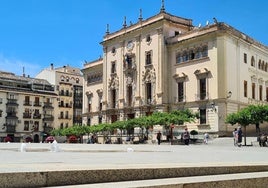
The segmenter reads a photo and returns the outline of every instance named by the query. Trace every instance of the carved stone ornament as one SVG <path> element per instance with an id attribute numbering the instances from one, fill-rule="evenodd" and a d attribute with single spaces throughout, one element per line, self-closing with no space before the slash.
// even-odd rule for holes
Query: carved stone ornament
<path id="1" fill-rule="evenodd" d="M 156 75 L 155 74 L 155 69 L 146 69 L 145 72 L 143 70 L 142 75 L 142 81 L 145 83 L 151 82 L 155 82 Z"/>
<path id="2" fill-rule="evenodd" d="M 112 77 L 111 77 L 108 82 L 108 85 L 109 89 L 118 89 L 119 85 L 119 78 L 116 76 Z"/>

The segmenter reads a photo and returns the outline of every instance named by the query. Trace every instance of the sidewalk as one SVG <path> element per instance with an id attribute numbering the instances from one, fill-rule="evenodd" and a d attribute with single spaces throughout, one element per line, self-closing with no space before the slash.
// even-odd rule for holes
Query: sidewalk
<path id="1" fill-rule="evenodd" d="M 26 152 L 19 152 L 21 143 L 0 143 L 0 160 L 3 161 L 0 165 L 0 172 L 3 176 L 4 173 L 13 173 L 40 172 L 40 176 L 46 172 L 52 172 L 52 175 L 59 174 L 63 174 L 72 171 L 80 171 L 84 173 L 91 170 L 124 170 L 139 169 L 143 170 L 150 169 L 170 168 L 171 169 L 189 167 L 225 167 L 254 166 L 259 165 L 264 166 L 268 166 L 267 147 L 259 147 L 256 142 L 256 138 L 247 138 L 248 143 L 254 142 L 253 146 L 247 147 L 233 147 L 233 138 L 218 138 L 209 141 L 208 145 L 203 144 L 191 145 L 187 146 L 183 145 L 172 145 L 164 144 L 160 145 L 140 144 L 136 145 L 96 144 L 57 144 L 61 152 L 50 152 L 51 144 L 45 143 L 32 143 L 26 144 Z"/>

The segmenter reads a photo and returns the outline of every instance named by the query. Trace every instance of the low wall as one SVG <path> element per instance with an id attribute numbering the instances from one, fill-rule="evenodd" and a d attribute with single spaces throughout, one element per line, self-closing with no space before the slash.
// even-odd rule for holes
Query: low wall
<path id="1" fill-rule="evenodd" d="M 114 169 L 92 170 L 81 170 L 59 171 L 33 172 L 4 173 L 0 173 L 0 177 L 1 187 L 12 188 L 21 187 L 19 188 L 28 187 L 26 188 L 35 187 L 58 186 L 68 185 L 89 184 L 95 183 L 114 182 L 128 181 L 139 180 L 160 179 L 165 178 L 188 177 L 195 176 L 212 175 L 225 174 L 244 173 L 253 172 L 261 172 L 268 171 L 268 165 L 251 165 L 249 166 L 227 166 L 193 167 L 167 168 L 155 168 L 123 169 Z"/>

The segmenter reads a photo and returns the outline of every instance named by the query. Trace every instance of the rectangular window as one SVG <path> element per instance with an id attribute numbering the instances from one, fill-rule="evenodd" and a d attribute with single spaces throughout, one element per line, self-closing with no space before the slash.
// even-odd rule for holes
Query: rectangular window
<path id="1" fill-rule="evenodd" d="M 30 96 L 25 96 L 25 100 L 24 104 L 26 105 L 30 105 Z"/>
<path id="2" fill-rule="evenodd" d="M 252 99 L 255 99 L 255 83 L 252 83 Z"/>
<path id="3" fill-rule="evenodd" d="M 39 131 L 39 123 L 40 122 L 36 121 L 34 123 L 34 131 Z"/>
<path id="4" fill-rule="evenodd" d="M 29 121 L 24 121 L 24 131 L 29 131 Z"/>
<path id="5" fill-rule="evenodd" d="M 112 106 L 110 107 L 115 108 L 116 108 L 116 91 L 117 90 L 113 89 L 112 88 L 111 93 L 112 105 L 111 103 Z"/>
<path id="6" fill-rule="evenodd" d="M 99 111 L 102 111 L 102 96 L 99 96 Z"/>
<path id="7" fill-rule="evenodd" d="M 199 90 L 200 88 L 199 92 L 200 96 L 200 100 L 202 100 L 206 99 L 206 94 L 207 96 L 206 92 L 207 94 L 206 83 L 206 78 L 202 78 L 201 80 L 200 78 L 199 85 Z"/>
<path id="8" fill-rule="evenodd" d="M 184 100 L 184 82 L 178 82 L 178 102 L 183 102 Z"/>
<path id="9" fill-rule="evenodd" d="M 248 64 L 247 63 L 247 55 L 248 54 L 244 53 L 244 63 Z"/>
<path id="10" fill-rule="evenodd" d="M 132 85 L 131 85 L 127 87 L 127 96 L 128 94 L 127 98 L 128 102 L 128 106 L 131 106 L 132 102 Z"/>
<path id="11" fill-rule="evenodd" d="M 34 107 L 35 106 L 40 106 L 39 97 L 35 97 Z"/>
<path id="12" fill-rule="evenodd" d="M 200 109 L 200 124 L 206 124 L 206 109 Z"/>
<path id="13" fill-rule="evenodd" d="M 261 84 L 259 87 L 259 100 L 263 100 L 262 97 L 262 92 L 263 88 Z"/>
<path id="14" fill-rule="evenodd" d="M 98 123 L 101 124 L 102 122 L 102 116 L 99 116 L 98 119 Z"/>
<path id="15" fill-rule="evenodd" d="M 111 73 L 116 73 L 116 64 L 114 60 L 112 63 L 111 61 Z"/>
<path id="16" fill-rule="evenodd" d="M 152 100 L 151 102 L 152 98 L 152 87 L 151 83 L 146 83 L 146 94 L 147 98 L 146 98 L 147 100 L 147 104 L 151 104 Z"/>
<path id="17" fill-rule="evenodd" d="M 126 67 L 127 69 L 131 69 L 132 67 L 132 57 L 128 55 L 127 55 L 125 60 L 126 62 Z"/>
<path id="18" fill-rule="evenodd" d="M 244 81 L 244 97 L 247 97 L 247 81 Z"/>
<path id="19" fill-rule="evenodd" d="M 148 65 L 152 64 L 152 56 L 151 51 L 147 52 L 146 53 L 146 65 Z"/>

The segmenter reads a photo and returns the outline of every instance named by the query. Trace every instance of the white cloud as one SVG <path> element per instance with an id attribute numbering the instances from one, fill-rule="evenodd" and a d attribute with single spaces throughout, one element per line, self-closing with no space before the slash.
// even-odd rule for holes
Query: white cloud
<path id="1" fill-rule="evenodd" d="M 32 63 L 24 61 L 11 57 L 7 57 L 2 54 L 0 54 L 0 70 L 2 71 L 11 72 L 17 75 L 22 75 L 23 73 L 23 66 L 24 68 L 24 72 L 26 75 L 26 76 L 30 75 L 30 77 L 35 77 L 35 75 L 41 71 L 41 66 L 40 66 L 37 64 Z"/>

